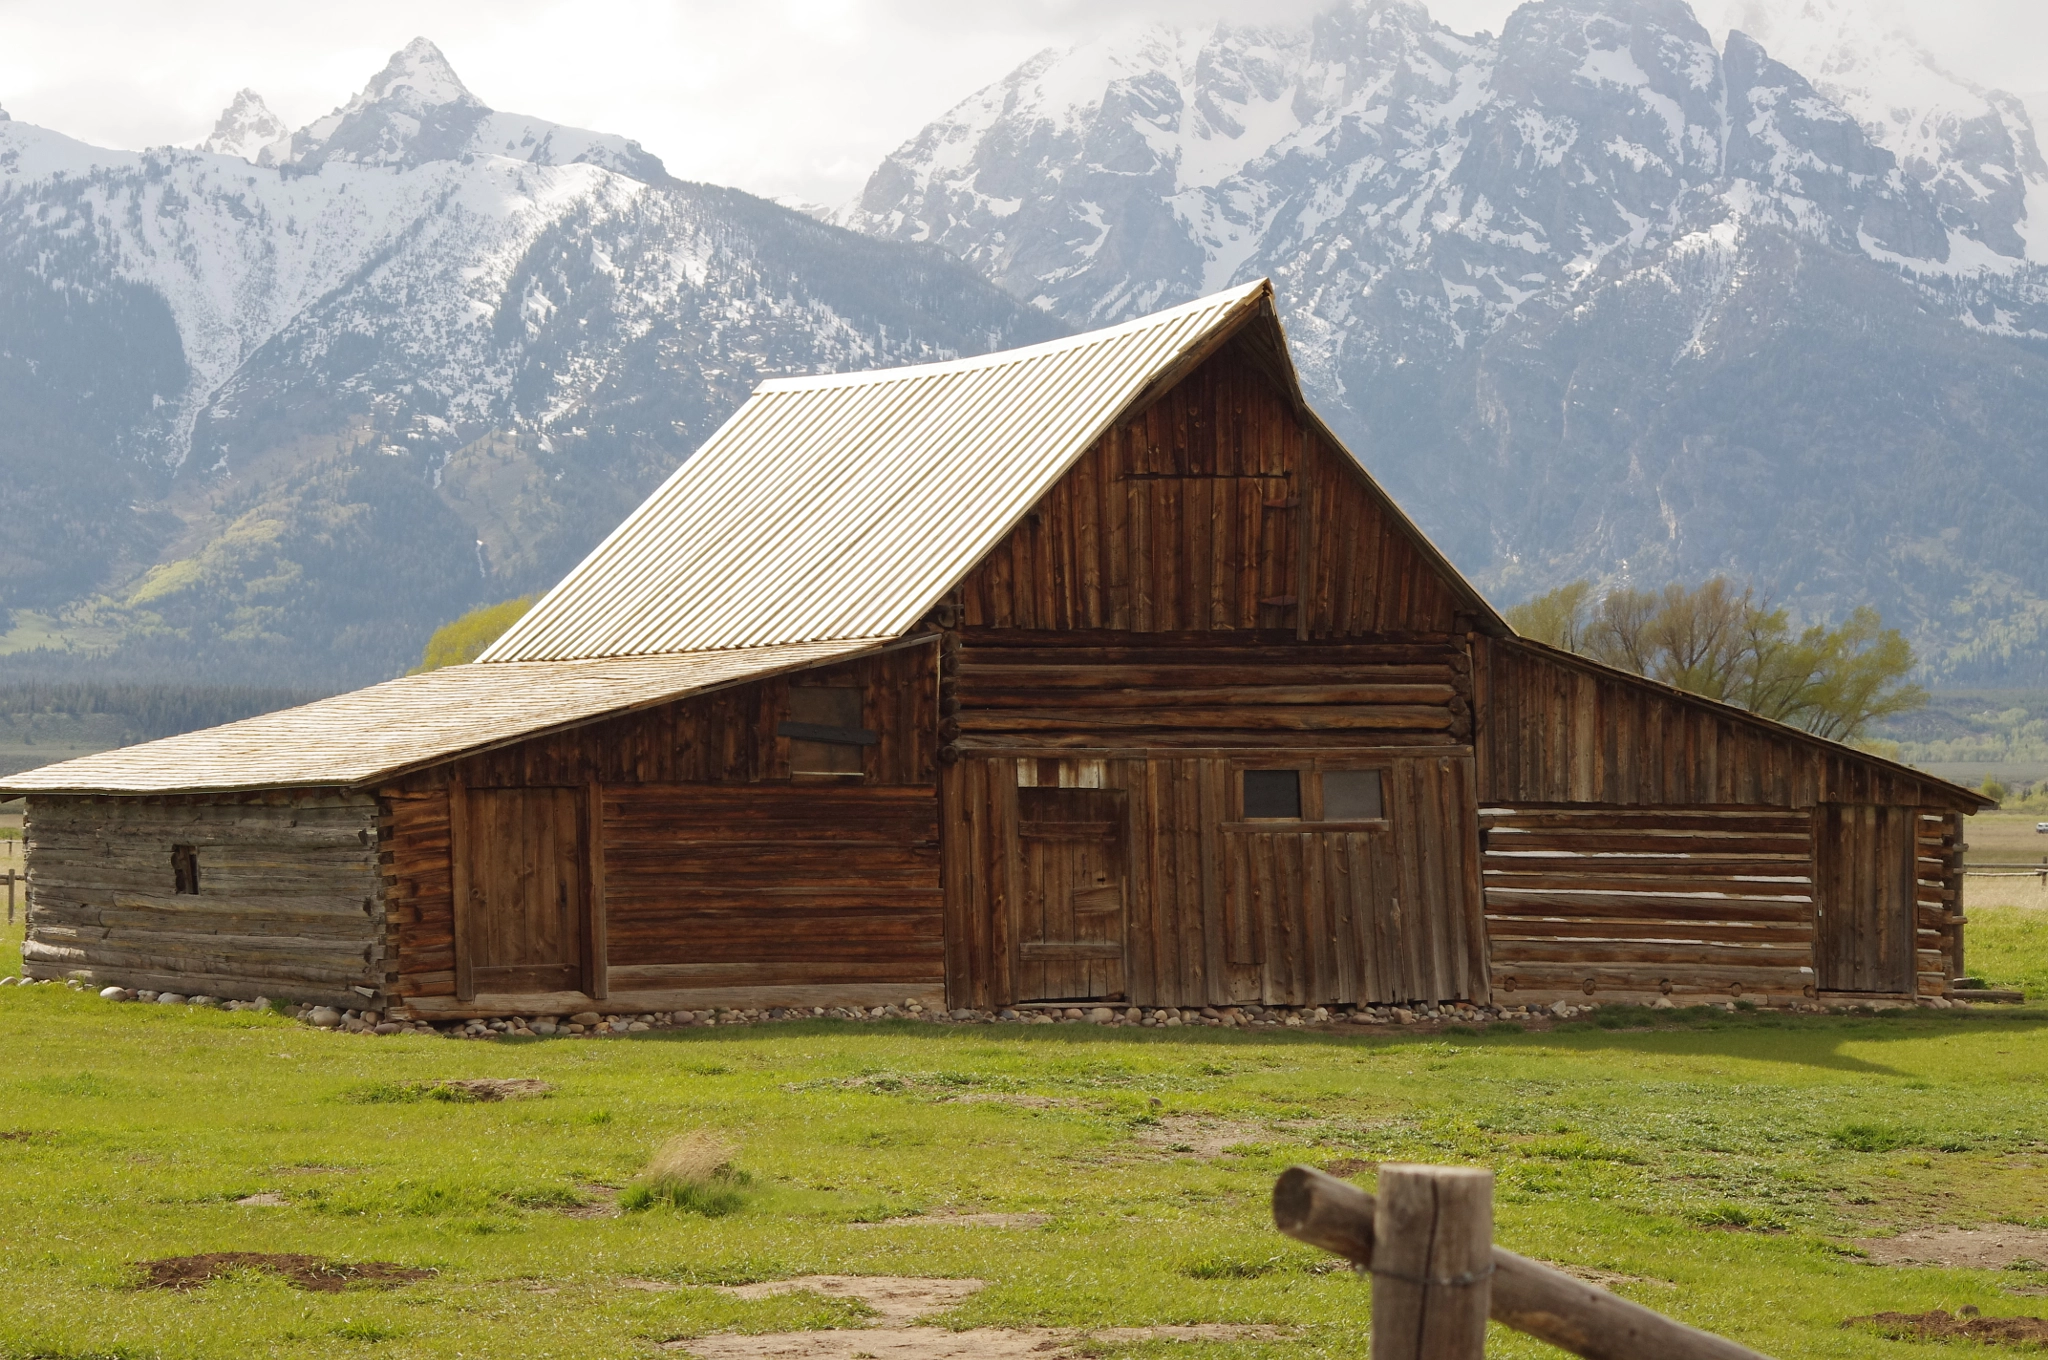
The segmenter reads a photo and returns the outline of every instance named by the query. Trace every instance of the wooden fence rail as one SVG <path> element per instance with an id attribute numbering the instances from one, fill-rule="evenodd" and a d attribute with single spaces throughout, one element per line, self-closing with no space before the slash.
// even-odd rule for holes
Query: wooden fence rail
<path id="1" fill-rule="evenodd" d="M 1481 1169 L 1385 1164 L 1379 1168 L 1379 1196 L 1310 1168 L 1293 1166 L 1278 1179 L 1273 1192 L 1274 1224 L 1286 1235 L 1344 1257 L 1373 1275 L 1371 1360 L 1482 1360 L 1487 1318 L 1591 1360 L 1766 1360 L 1757 1352 L 1684 1324 L 1492 1243 L 1492 1173 Z"/>

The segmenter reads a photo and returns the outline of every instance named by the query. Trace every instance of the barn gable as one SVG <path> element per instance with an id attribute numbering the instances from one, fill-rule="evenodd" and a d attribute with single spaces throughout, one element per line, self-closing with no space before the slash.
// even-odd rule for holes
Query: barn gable
<path id="1" fill-rule="evenodd" d="M 1112 424 L 963 581 L 957 593 L 967 627 L 1147 632 L 1264 630 L 1305 639 L 1412 633 L 1444 635 L 1474 627 L 1506 631 L 1484 600 L 1458 575 L 1304 405 L 1270 303 L 1247 313 L 1201 362 Z"/>

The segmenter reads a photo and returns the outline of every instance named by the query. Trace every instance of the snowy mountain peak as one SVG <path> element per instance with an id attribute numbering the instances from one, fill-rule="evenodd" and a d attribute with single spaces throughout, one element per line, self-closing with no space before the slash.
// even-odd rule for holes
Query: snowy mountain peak
<path id="1" fill-rule="evenodd" d="M 313 169 L 332 161 L 409 168 L 431 161 L 455 159 L 464 153 L 491 111 L 466 88 L 437 46 L 425 38 L 417 38 L 392 56 L 386 66 L 347 104 L 295 133 L 280 154 L 267 150 L 264 162 Z"/>
<path id="2" fill-rule="evenodd" d="M 426 37 L 417 37 L 392 57 L 383 70 L 353 99 L 344 112 L 359 110 L 373 104 L 384 104 L 413 114 L 455 103 L 483 107 L 462 82 L 440 49 Z"/>
<path id="3" fill-rule="evenodd" d="M 245 88 L 238 92 L 219 118 L 213 131 L 196 149 L 204 152 L 228 155 L 254 162 L 265 148 L 287 137 L 291 131 L 268 107 L 255 91 Z"/>

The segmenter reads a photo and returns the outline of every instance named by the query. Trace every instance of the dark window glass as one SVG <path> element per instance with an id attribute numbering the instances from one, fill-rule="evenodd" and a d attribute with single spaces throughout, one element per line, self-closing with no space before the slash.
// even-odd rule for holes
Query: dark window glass
<path id="1" fill-rule="evenodd" d="M 1330 771 L 1323 774 L 1323 819 L 1327 821 L 1352 821 L 1379 820 L 1384 816 L 1383 807 L 1381 773 L 1377 771 Z"/>
<path id="2" fill-rule="evenodd" d="M 171 856 L 175 894 L 186 895 L 195 895 L 199 893 L 199 868 L 195 847 L 188 845 L 173 845 Z"/>
<path id="3" fill-rule="evenodd" d="M 856 736 L 860 732 L 865 690 L 855 687 L 793 686 L 789 693 L 789 710 L 791 722 L 818 728 L 837 728 Z M 858 776 L 864 771 L 862 746 L 854 742 L 831 742 L 793 738 L 790 749 L 792 773 Z"/>
<path id="4" fill-rule="evenodd" d="M 1247 820 L 1270 819 L 1300 819 L 1302 812 L 1300 773 L 1294 770 L 1248 770 L 1243 773 L 1244 815 Z"/>

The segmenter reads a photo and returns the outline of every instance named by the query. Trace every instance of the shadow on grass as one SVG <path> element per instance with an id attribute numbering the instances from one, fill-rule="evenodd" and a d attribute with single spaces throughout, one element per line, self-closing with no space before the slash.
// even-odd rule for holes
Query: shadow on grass
<path id="1" fill-rule="evenodd" d="M 1462 1045 L 1511 1048 L 1537 1045 L 1585 1050 L 1707 1054 L 1786 1063 L 1856 1074 L 1906 1076 L 1902 1070 L 1840 1052 L 1841 1045 L 1992 1032 L 2026 1038 L 2048 1033 L 2048 1012 L 2034 1006 L 2003 1013 L 1920 1010 L 1820 1015 L 1738 1010 L 1731 1013 L 1704 1006 L 1671 1012 L 1645 1007 L 1611 1007 L 1595 1017 L 1526 1028 L 1514 1022 L 1493 1022 L 1482 1028 L 1467 1025 L 1329 1030 L 1173 1028 L 1111 1028 L 1076 1022 L 1048 1025 L 943 1025 L 907 1020 L 864 1021 L 792 1020 L 754 1026 L 657 1030 L 607 1041 L 690 1045 L 741 1038 L 842 1034 L 855 1030 L 946 1042 L 993 1039 L 1067 1046 L 1123 1047 L 1133 1045 L 1233 1048 L 1281 1045 L 1327 1047 L 1393 1047 L 1450 1041 Z"/>

